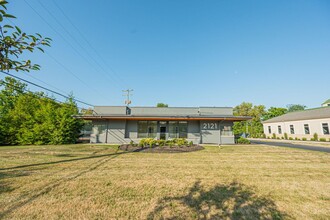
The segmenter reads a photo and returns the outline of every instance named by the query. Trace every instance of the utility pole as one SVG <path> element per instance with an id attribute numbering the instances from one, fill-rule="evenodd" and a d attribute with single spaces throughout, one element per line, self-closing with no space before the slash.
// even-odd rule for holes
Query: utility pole
<path id="1" fill-rule="evenodd" d="M 123 96 L 126 96 L 125 104 L 128 106 L 130 105 L 128 104 L 131 104 L 130 96 L 132 96 L 132 92 L 135 90 L 132 89 L 128 89 L 126 90 L 122 90 L 123 94 L 124 92 Z"/>

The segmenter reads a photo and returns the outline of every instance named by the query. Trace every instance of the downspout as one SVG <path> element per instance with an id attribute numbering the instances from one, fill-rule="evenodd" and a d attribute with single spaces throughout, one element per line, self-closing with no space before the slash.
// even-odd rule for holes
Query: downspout
<path id="1" fill-rule="evenodd" d="M 221 122 L 225 121 L 223 120 L 219 122 L 219 146 L 223 145 L 222 144 L 222 140 L 221 129 Z"/>
<path id="2" fill-rule="evenodd" d="M 109 120 L 107 120 L 107 124 L 106 133 L 106 138 L 105 143 L 109 142 L 108 141 L 108 130 L 109 124 Z"/>

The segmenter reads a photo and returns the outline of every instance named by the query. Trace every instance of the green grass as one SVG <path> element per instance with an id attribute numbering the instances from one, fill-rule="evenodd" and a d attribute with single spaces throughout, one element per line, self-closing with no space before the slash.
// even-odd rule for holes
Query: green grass
<path id="1" fill-rule="evenodd" d="M 0 219 L 139 219 L 330 219 L 330 154 L 292 149 L 250 145 L 242 146 L 207 147 L 202 151 L 189 153 L 167 154 L 135 153 L 118 152 L 116 146 L 96 145 L 70 145 L 66 146 L 34 146 L 0 147 Z"/>

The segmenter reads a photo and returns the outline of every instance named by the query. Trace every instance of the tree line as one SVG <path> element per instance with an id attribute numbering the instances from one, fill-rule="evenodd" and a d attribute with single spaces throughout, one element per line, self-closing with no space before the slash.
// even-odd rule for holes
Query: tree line
<path id="1" fill-rule="evenodd" d="M 34 92 L 27 90 L 27 85 L 10 77 L 6 77 L 5 80 L 0 80 L 0 145 L 21 145 L 38 144 L 66 144 L 75 143 L 85 122 L 80 119 L 72 118 L 73 115 L 77 115 L 79 111 L 76 104 L 72 98 L 67 99 L 64 103 L 59 103 L 53 98 L 48 96 L 42 92 Z"/>
<path id="2" fill-rule="evenodd" d="M 262 121 L 263 121 L 285 114 L 290 112 L 299 111 L 306 109 L 306 105 L 296 104 L 290 104 L 286 106 L 288 108 L 276 107 L 271 107 L 268 109 L 263 105 L 254 105 L 248 102 L 244 102 L 234 108 L 233 111 L 235 116 L 252 116 L 252 120 L 240 122 L 235 122 L 233 127 L 233 131 L 235 135 L 239 135 L 245 133 L 249 134 L 250 137 L 261 137 L 263 134 L 263 128 Z"/>

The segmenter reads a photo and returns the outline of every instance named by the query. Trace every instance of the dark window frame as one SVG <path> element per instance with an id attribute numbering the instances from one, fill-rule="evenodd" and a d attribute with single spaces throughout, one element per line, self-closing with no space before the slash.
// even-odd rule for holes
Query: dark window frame
<path id="1" fill-rule="evenodd" d="M 290 134 L 295 134 L 294 125 L 290 125 Z"/>
<path id="2" fill-rule="evenodd" d="M 304 133 L 306 134 L 310 134 L 310 131 L 309 124 L 304 124 Z"/>
<path id="3" fill-rule="evenodd" d="M 322 130 L 324 135 L 329 135 L 330 133 L 329 128 L 329 124 L 327 123 L 322 123 Z"/>

